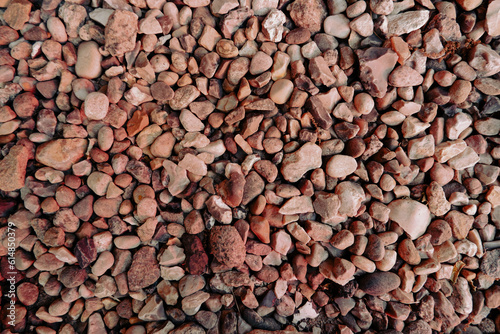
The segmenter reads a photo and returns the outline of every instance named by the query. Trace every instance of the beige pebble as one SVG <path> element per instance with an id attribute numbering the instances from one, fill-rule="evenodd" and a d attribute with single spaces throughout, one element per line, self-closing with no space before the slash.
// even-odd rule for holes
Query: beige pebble
<path id="1" fill-rule="evenodd" d="M 280 79 L 274 83 L 270 91 L 270 95 L 271 100 L 277 104 L 283 104 L 287 102 L 291 95 L 294 87 L 293 82 L 287 79 Z"/>
<path id="2" fill-rule="evenodd" d="M 108 112 L 109 102 L 108 98 L 105 94 L 98 92 L 89 93 L 85 99 L 84 110 L 86 116 L 91 120 L 101 120 L 105 118 Z"/>
<path id="3" fill-rule="evenodd" d="M 75 67 L 75 71 L 78 76 L 83 78 L 90 79 L 94 79 L 99 77 L 101 73 L 101 64 L 102 56 L 99 51 L 99 46 L 95 41 L 90 41 L 81 43 L 78 48 L 77 59 Z"/>

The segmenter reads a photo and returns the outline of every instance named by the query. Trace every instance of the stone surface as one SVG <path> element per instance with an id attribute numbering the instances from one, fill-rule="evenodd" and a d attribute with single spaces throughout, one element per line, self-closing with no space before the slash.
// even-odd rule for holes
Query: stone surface
<path id="1" fill-rule="evenodd" d="M 320 147 L 312 143 L 307 143 L 293 153 L 285 154 L 281 167 L 281 172 L 284 178 L 288 181 L 293 183 L 298 181 L 302 178 L 304 174 L 313 169 L 321 167 L 322 162 L 321 159 L 321 155 L 322 151 Z"/>
<path id="2" fill-rule="evenodd" d="M 230 267 L 238 267 L 242 265 L 245 259 L 246 250 L 242 239 L 237 230 L 232 226 L 216 226 L 211 230 L 210 237 L 210 248 L 212 253 L 218 261 Z"/>
<path id="3" fill-rule="evenodd" d="M 321 23 L 325 18 L 327 14 L 326 7 L 322 0 L 295 0 L 287 7 L 291 18 L 296 26 L 310 30 L 312 34 L 321 30 Z"/>
<path id="4" fill-rule="evenodd" d="M 47 142 L 39 146 L 36 151 L 35 159 L 39 162 L 55 169 L 65 171 L 69 169 L 82 158 L 87 148 L 88 143 L 86 139 L 78 139 L 59 139 Z"/>
<path id="5" fill-rule="evenodd" d="M 109 18 L 104 31 L 105 41 L 105 49 L 110 52 L 111 55 L 115 56 L 119 56 L 123 55 L 127 52 L 131 51 L 135 48 L 136 38 L 138 30 L 138 18 L 136 14 L 127 10 L 117 9 L 113 13 Z"/>
<path id="6" fill-rule="evenodd" d="M 390 219 L 398 223 L 409 236 L 414 240 L 424 234 L 431 221 L 430 211 L 426 206 L 414 200 L 408 199 L 399 199 L 391 202 L 388 206 L 390 210 Z"/>
<path id="7" fill-rule="evenodd" d="M 26 168 L 29 158 L 29 153 L 27 148 L 21 145 L 17 145 L 12 147 L 6 157 L 0 161 L 0 190 L 7 192 L 14 191 L 24 187 L 25 183 Z"/>

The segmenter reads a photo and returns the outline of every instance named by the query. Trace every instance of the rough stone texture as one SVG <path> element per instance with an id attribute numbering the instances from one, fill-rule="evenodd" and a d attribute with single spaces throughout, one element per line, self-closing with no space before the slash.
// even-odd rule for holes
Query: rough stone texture
<path id="1" fill-rule="evenodd" d="M 29 158 L 29 152 L 27 148 L 21 145 L 17 145 L 12 147 L 6 157 L 0 161 L 0 190 L 7 192 L 14 191 L 24 187 L 25 183 L 26 168 Z"/>
<path id="2" fill-rule="evenodd" d="M 356 50 L 359 59 L 360 67 L 360 78 L 364 87 L 371 96 L 381 98 L 385 96 L 387 91 L 389 74 L 391 73 L 398 60 L 398 55 L 393 51 L 391 49 L 378 47 L 372 47 L 365 50 Z"/>
<path id="3" fill-rule="evenodd" d="M 148 246 L 146 246 L 141 248 L 134 254 L 131 266 L 127 273 L 128 284 L 130 291 L 136 291 L 139 289 L 144 288 L 156 282 L 160 276 L 160 268 L 157 261 L 155 248 Z"/>
<path id="4" fill-rule="evenodd" d="M 216 226 L 211 230 L 210 237 L 210 248 L 212 253 L 218 261 L 230 267 L 238 267 L 242 265 L 245 259 L 246 250 L 242 239 L 237 230 L 232 226 Z"/>
<path id="5" fill-rule="evenodd" d="M 287 181 L 292 182 L 296 182 L 302 178 L 304 174 L 310 170 L 321 167 L 322 162 L 321 159 L 321 155 L 322 151 L 320 147 L 312 143 L 306 143 L 300 148 L 296 151 L 285 155 L 281 167 L 281 172 L 283 176 Z"/>
<path id="6" fill-rule="evenodd" d="M 134 13 L 126 10 L 116 9 L 109 18 L 105 28 L 105 48 L 114 56 L 119 56 L 123 55 L 127 52 L 131 51 L 135 48 L 136 38 L 138 30 L 138 16 Z"/>
<path id="7" fill-rule="evenodd" d="M 289 12 L 292 19 L 296 26 L 307 29 L 311 31 L 311 33 L 315 33 L 321 30 L 321 22 L 326 18 L 327 12 L 326 7 L 322 0 L 296 0 L 287 7 Z"/>

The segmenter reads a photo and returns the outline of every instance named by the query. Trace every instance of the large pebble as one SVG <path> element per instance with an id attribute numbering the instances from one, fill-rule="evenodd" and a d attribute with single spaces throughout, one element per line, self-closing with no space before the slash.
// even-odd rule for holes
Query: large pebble
<path id="1" fill-rule="evenodd" d="M 84 106 L 84 112 L 88 119 L 93 120 L 102 120 L 107 116 L 109 107 L 109 101 L 108 97 L 104 94 L 99 92 L 92 92 L 87 95 L 85 99 Z"/>
<path id="2" fill-rule="evenodd" d="M 421 203 L 410 199 L 399 199 L 391 202 L 388 206 L 390 210 L 390 219 L 398 223 L 405 232 L 414 240 L 424 234 L 431 221 L 431 216 L 428 207 Z"/>
<path id="3" fill-rule="evenodd" d="M 284 178 L 288 181 L 293 183 L 296 182 L 302 178 L 304 174 L 310 170 L 315 169 L 321 167 L 322 161 L 321 156 L 322 152 L 321 148 L 317 145 L 312 143 L 305 143 L 301 148 L 294 152 L 284 156 L 281 168 L 281 172 Z"/>
<path id="4" fill-rule="evenodd" d="M 369 295 L 375 296 L 379 296 L 387 293 L 398 288 L 400 284 L 401 280 L 399 276 L 394 273 L 390 272 L 378 272 L 366 275 L 358 279 L 359 288 Z"/>
<path id="5" fill-rule="evenodd" d="M 330 176 L 334 178 L 343 178 L 353 173 L 357 168 L 357 163 L 355 159 L 350 156 L 338 154 L 332 157 L 328 162 L 326 166 L 326 173 Z"/>
<path id="6" fill-rule="evenodd" d="M 238 267 L 242 265 L 245 259 L 246 253 L 246 248 L 240 235 L 234 226 L 216 226 L 211 230 L 210 237 L 210 247 L 212 253 L 218 261 L 230 267 Z"/>
<path id="7" fill-rule="evenodd" d="M 101 64 L 102 56 L 99 51 L 99 46 L 95 41 L 91 41 L 81 43 L 78 47 L 77 60 L 75 67 L 75 72 L 79 77 L 89 79 L 94 79 L 99 77 L 101 73 Z"/>

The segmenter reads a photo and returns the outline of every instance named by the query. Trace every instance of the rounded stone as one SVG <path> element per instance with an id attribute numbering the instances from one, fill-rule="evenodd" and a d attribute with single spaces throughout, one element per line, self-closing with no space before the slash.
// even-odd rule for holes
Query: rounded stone
<path id="1" fill-rule="evenodd" d="M 108 97 L 104 94 L 99 92 L 93 92 L 89 93 L 85 99 L 84 106 L 84 112 L 88 119 L 93 120 L 101 120 L 105 118 L 108 112 L 109 105 L 109 101 Z"/>
<path id="2" fill-rule="evenodd" d="M 400 278 L 397 274 L 390 272 L 377 272 L 370 274 L 366 275 L 358 279 L 359 288 L 369 295 L 378 296 L 382 295 L 391 291 L 399 287 L 401 282 Z"/>
<path id="3" fill-rule="evenodd" d="M 350 156 L 344 155 L 334 155 L 328 162 L 326 166 L 326 173 L 330 176 L 336 178 L 342 178 L 347 176 L 353 173 L 357 168 L 357 163 L 355 159 Z"/>
<path id="4" fill-rule="evenodd" d="M 291 95 L 294 87 L 293 82 L 287 79 L 280 79 L 274 83 L 270 91 L 270 96 L 271 100 L 277 104 L 283 104 L 287 102 Z"/>
<path id="5" fill-rule="evenodd" d="M 101 64 L 102 56 L 99 51 L 99 46 L 96 42 L 92 41 L 87 41 L 89 42 L 84 42 L 79 45 L 77 55 L 77 60 L 75 66 L 75 71 L 77 76 L 88 79 L 94 79 L 99 77 L 101 73 Z"/>

